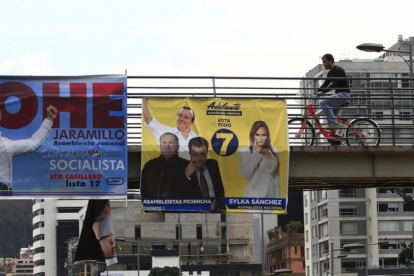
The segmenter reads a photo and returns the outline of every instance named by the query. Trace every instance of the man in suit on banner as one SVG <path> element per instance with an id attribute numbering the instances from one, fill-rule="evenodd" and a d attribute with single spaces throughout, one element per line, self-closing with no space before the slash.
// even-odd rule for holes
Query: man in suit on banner
<path id="1" fill-rule="evenodd" d="M 184 173 L 188 163 L 188 161 L 179 157 L 179 139 L 175 134 L 166 132 L 160 136 L 160 156 L 147 162 L 142 170 L 141 183 L 141 193 L 142 197 L 147 198 L 183 197 L 186 192 L 188 183 L 189 182 Z"/>
<path id="2" fill-rule="evenodd" d="M 192 197 L 204 197 L 215 198 L 215 200 L 210 207 L 210 211 L 215 212 L 225 212 L 226 208 L 221 198 L 225 196 L 224 189 L 217 161 L 213 159 L 207 159 L 208 149 L 208 144 L 207 140 L 201 137 L 194 137 L 189 142 L 189 151 L 191 160 L 187 167 L 185 172 L 187 177 L 192 182 L 191 188 L 188 189 L 188 194 L 185 196 Z"/>

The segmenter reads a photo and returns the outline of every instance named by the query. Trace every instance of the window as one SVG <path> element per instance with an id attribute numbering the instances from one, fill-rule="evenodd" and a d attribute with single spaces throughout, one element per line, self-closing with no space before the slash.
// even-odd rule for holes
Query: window
<path id="1" fill-rule="evenodd" d="M 309 237 L 309 233 L 308 232 L 310 231 L 306 230 L 306 242 L 310 241 L 309 240 L 308 235 Z"/>
<path id="2" fill-rule="evenodd" d="M 400 244 L 400 240 L 393 240 L 395 241 L 390 240 L 388 244 L 379 244 L 379 249 L 386 250 L 400 249 L 402 247 L 400 246 L 402 242 Z"/>
<path id="3" fill-rule="evenodd" d="M 45 236 L 43 234 L 35 236 L 33 240 L 35 241 L 35 242 L 40 240 L 44 240 Z"/>
<path id="4" fill-rule="evenodd" d="M 401 79 L 401 84 L 402 88 L 408 88 L 410 87 L 409 82 L 409 80 L 407 79 L 403 79 L 402 81 Z M 409 76 L 409 74 L 403 73 L 401 75 L 402 78 L 408 78 Z"/>
<path id="5" fill-rule="evenodd" d="M 305 213 L 305 223 L 307 226 L 308 222 L 308 213 Z"/>
<path id="6" fill-rule="evenodd" d="M 322 190 L 321 193 L 321 199 L 327 199 L 327 190 Z"/>
<path id="7" fill-rule="evenodd" d="M 315 219 L 316 219 L 316 208 L 312 208 L 314 209 L 311 209 L 311 216 L 312 220 Z"/>
<path id="8" fill-rule="evenodd" d="M 380 267 L 387 268 L 395 268 L 399 267 L 398 258 L 382 258 L 384 259 L 380 259 Z"/>
<path id="9" fill-rule="evenodd" d="M 410 115 L 410 111 L 399 111 L 399 119 L 403 121 L 409 121 L 411 120 Z"/>
<path id="10" fill-rule="evenodd" d="M 83 208 L 79 207 L 58 207 L 57 209 L 58 213 L 77 213 Z"/>
<path id="11" fill-rule="evenodd" d="M 322 254 L 325 254 L 329 252 L 329 243 L 327 242 L 323 242 L 325 243 L 321 243 L 321 250 L 320 250 Z"/>
<path id="12" fill-rule="evenodd" d="M 404 221 L 403 226 L 404 224 L 404 231 L 412 231 L 413 229 L 413 225 L 414 221 Z"/>
<path id="13" fill-rule="evenodd" d="M 135 240 L 141 240 L 141 226 L 139 225 L 135 225 Z"/>
<path id="14" fill-rule="evenodd" d="M 309 260 L 309 248 L 306 248 L 306 259 Z"/>
<path id="15" fill-rule="evenodd" d="M 180 226 L 178 223 L 175 228 L 176 240 L 180 240 Z"/>
<path id="16" fill-rule="evenodd" d="M 339 212 L 341 216 L 352 216 L 357 215 L 357 204 L 353 203 L 348 203 L 346 204 L 340 204 L 340 208 Z"/>
<path id="17" fill-rule="evenodd" d="M 339 192 L 339 197 L 356 197 L 356 189 L 341 189 Z"/>
<path id="18" fill-rule="evenodd" d="M 408 203 L 404 202 L 403 207 L 403 211 L 406 212 L 413 212 L 414 210 L 414 205 L 412 203 Z"/>
<path id="19" fill-rule="evenodd" d="M 306 208 L 308 205 L 307 195 L 305 195 L 304 198 L 304 204 Z"/>
<path id="20" fill-rule="evenodd" d="M 342 272 L 354 272 L 355 270 L 356 269 L 360 269 L 365 268 L 365 260 L 347 260 L 346 258 L 342 260 Z"/>
<path id="21" fill-rule="evenodd" d="M 378 224 L 379 231 L 398 231 L 399 227 L 398 226 L 398 221 L 379 221 Z"/>
<path id="22" fill-rule="evenodd" d="M 202 226 L 201 224 L 197 224 L 196 228 L 197 226 L 196 231 L 197 239 L 202 239 Z"/>
<path id="23" fill-rule="evenodd" d="M 358 234 L 358 223 L 356 222 L 341 222 L 340 227 L 340 231 L 342 235 L 354 235 Z"/>
<path id="24" fill-rule="evenodd" d="M 373 118 L 377 121 L 382 121 L 384 118 L 384 112 L 382 111 L 374 111 L 372 112 Z"/>
<path id="25" fill-rule="evenodd" d="M 319 229 L 320 237 L 321 238 L 328 236 L 328 223 L 322 223 L 324 224 L 319 225 Z"/>
<path id="26" fill-rule="evenodd" d="M 316 191 L 311 191 L 311 202 L 317 201 L 316 200 Z"/>
<path id="27" fill-rule="evenodd" d="M 378 206 L 378 212 L 398 212 L 399 208 L 398 207 L 398 203 L 379 203 Z"/>
<path id="28" fill-rule="evenodd" d="M 323 218 L 327 218 L 328 216 L 328 209 L 326 204 L 320 207 L 320 216 L 321 220 Z"/>
<path id="29" fill-rule="evenodd" d="M 395 191 L 395 189 L 379 188 L 378 191 L 379 194 L 384 194 L 382 193 L 391 194 L 397 193 Z"/>

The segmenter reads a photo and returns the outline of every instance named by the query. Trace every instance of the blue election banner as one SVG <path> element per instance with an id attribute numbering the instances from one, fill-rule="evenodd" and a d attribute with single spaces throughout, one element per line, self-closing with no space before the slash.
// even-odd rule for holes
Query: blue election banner
<path id="1" fill-rule="evenodd" d="M 78 198 L 125 198 L 127 190 L 127 97 L 126 75 L 111 75 L 106 76 L 56 77 L 28 77 L 8 76 L 0 77 L 0 198 Z"/>

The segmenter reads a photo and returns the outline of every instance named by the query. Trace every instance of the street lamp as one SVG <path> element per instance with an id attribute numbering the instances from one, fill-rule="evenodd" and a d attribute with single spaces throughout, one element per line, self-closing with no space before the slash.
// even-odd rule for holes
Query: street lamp
<path id="1" fill-rule="evenodd" d="M 414 87 L 412 77 L 413 79 L 413 65 L 412 54 L 413 56 L 412 48 L 412 44 L 408 44 L 409 50 L 410 51 L 392 50 L 385 50 L 385 48 L 382 44 L 370 43 L 365 43 L 357 46 L 356 48 L 362 51 L 369 52 L 388 52 L 395 53 L 398 55 L 398 53 L 402 53 L 410 55 L 409 56 L 409 63 L 401 56 L 399 55 L 407 64 L 409 66 L 410 72 L 410 88 L 413 89 Z"/>
<path id="2" fill-rule="evenodd" d="M 278 270 L 274 270 L 274 275 L 285 275 L 292 274 L 293 272 L 293 270 L 291 269 L 276 269 Z"/>
<path id="3" fill-rule="evenodd" d="M 366 275 L 369 275 L 368 264 L 368 248 L 367 246 L 365 250 L 366 254 Z M 384 245 L 389 244 L 389 242 L 385 240 L 384 241 L 380 241 L 376 243 L 368 244 L 369 243 L 365 244 L 368 246 L 369 245 Z"/>
<path id="4" fill-rule="evenodd" d="M 344 244 L 342 248 L 340 248 L 334 249 L 334 244 L 332 241 L 330 249 L 330 274 L 331 276 L 334 275 L 334 251 L 344 250 L 348 250 L 364 248 L 366 246 L 360 243 L 356 243 Z M 341 256 L 342 258 L 345 257 L 347 257 L 342 254 L 337 257 Z"/>

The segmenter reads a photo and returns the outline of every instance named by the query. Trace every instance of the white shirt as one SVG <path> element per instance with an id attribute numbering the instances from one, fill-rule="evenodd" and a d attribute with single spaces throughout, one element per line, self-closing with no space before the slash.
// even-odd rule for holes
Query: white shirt
<path id="1" fill-rule="evenodd" d="M 23 154 L 32 152 L 38 149 L 43 143 L 46 139 L 50 133 L 53 122 L 48 119 L 45 119 L 39 129 L 28 139 L 15 140 L 11 140 L 5 137 L 2 137 L 0 131 L 0 182 L 12 188 L 12 157 Z"/>
<path id="2" fill-rule="evenodd" d="M 152 117 L 152 119 L 150 123 L 145 125 L 151 130 L 158 144 L 160 143 L 160 138 L 163 134 L 168 132 L 171 133 L 175 134 L 178 138 L 180 147 L 179 148 L 179 154 L 178 152 L 179 157 L 189 160 L 191 159 L 189 154 L 188 141 L 193 138 L 195 137 L 199 137 L 199 135 L 194 132 L 190 129 L 190 132 L 188 136 L 187 140 L 183 137 L 177 127 L 171 127 L 164 125 L 157 121 L 155 117 Z"/>

